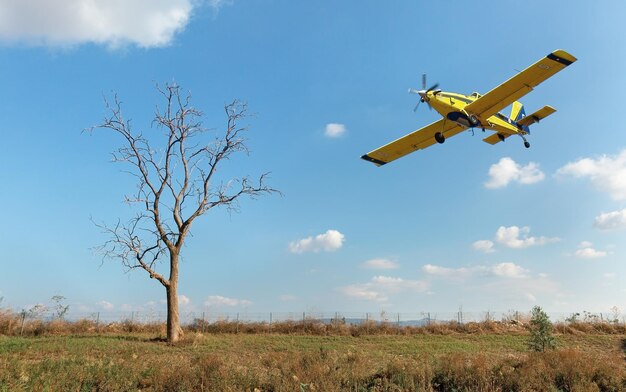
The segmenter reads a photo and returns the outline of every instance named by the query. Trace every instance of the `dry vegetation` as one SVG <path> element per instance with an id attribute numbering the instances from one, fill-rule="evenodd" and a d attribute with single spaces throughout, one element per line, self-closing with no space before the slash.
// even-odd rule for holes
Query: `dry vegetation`
<path id="1" fill-rule="evenodd" d="M 521 322 L 514 319 L 499 321 L 490 320 L 464 323 L 439 321 L 419 327 L 411 326 L 399 326 L 393 322 L 364 321 L 360 324 L 347 324 L 338 320 L 334 322 L 323 322 L 313 319 L 294 321 L 281 321 L 270 324 L 266 322 L 242 322 L 230 320 L 207 322 L 201 319 L 196 319 L 190 324 L 185 326 L 186 331 L 205 333 L 263 334 L 267 333 L 316 335 L 323 336 L 332 335 L 357 337 L 363 335 L 374 335 L 473 334 L 489 333 L 496 334 L 525 334 L 528 330 L 527 320 Z M 6 310 L 0 309 L 0 335 L 13 336 L 33 336 L 63 334 L 75 334 L 146 333 L 161 335 L 165 332 L 165 324 L 161 322 L 139 322 L 131 320 L 125 320 L 118 322 L 100 322 L 90 319 L 83 319 L 76 321 L 69 321 L 59 318 L 46 321 L 40 318 L 26 316 Z M 601 321 L 578 321 L 554 323 L 555 332 L 561 334 L 605 334 L 626 335 L 626 323 Z"/>
<path id="2" fill-rule="evenodd" d="M 208 324 L 198 320 L 187 327 L 184 340 L 173 347 L 164 343 L 165 325 L 126 322 L 101 324 L 88 320 L 70 322 L 59 320 L 45 322 L 37 319 L 24 319 L 18 314 L 2 311 L 0 315 L 0 391 L 40 390 L 61 391 L 405 391 L 626 391 L 626 328 L 623 324 L 581 322 L 556 324 L 558 350 L 541 353 L 529 352 L 526 345 L 528 334 L 524 323 L 496 322 L 435 324 L 423 327 L 400 327 L 390 323 L 367 323 L 362 325 L 324 324 L 311 319 L 304 322 L 256 323 L 221 322 Z"/>

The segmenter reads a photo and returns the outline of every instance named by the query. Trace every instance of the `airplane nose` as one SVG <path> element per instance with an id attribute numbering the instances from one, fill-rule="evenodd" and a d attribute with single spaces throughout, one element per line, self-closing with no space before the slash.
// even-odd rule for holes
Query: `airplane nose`
<path id="1" fill-rule="evenodd" d="M 418 93 L 422 99 L 425 99 L 427 96 L 427 91 L 425 90 L 422 90 L 418 91 Z"/>

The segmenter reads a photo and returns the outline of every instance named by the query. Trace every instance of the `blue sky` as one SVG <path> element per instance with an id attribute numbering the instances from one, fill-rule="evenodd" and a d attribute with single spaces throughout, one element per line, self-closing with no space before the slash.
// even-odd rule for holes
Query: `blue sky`
<path id="1" fill-rule="evenodd" d="M 183 254 L 180 283 L 183 310 L 264 311 L 434 311 L 528 309 L 537 304 L 556 312 L 589 310 L 607 312 L 614 305 L 626 312 L 626 131 L 622 120 L 626 54 L 623 1 L 606 1 L 601 8 L 587 2 L 425 2 L 241 0 L 77 1 L 84 7 L 72 8 L 63 0 L 16 2 L 0 0 L 0 82 L 3 98 L 0 110 L 3 152 L 0 156 L 0 203 L 3 207 L 0 305 L 21 309 L 59 294 L 65 296 L 76 311 L 144 309 L 164 299 L 164 289 L 139 270 L 126 274 L 119 263 L 103 260 L 92 248 L 107 240 L 89 219 L 112 223 L 131 214 L 122 197 L 134 188 L 133 179 L 110 161 L 110 153 L 122 141 L 111 133 L 82 134 L 83 129 L 101 122 L 105 112 L 102 98 L 116 92 L 136 127 L 149 131 L 155 106 L 160 103 L 154 84 L 177 83 L 193 94 L 193 105 L 205 112 L 204 126 L 224 129 L 223 105 L 236 98 L 247 101 L 255 117 L 248 120 L 251 155 L 228 162 L 224 175 L 271 173 L 270 184 L 285 194 L 243 201 L 240 214 L 214 210 L 196 222 Z M 487 91 L 559 47 L 580 59 L 522 99 L 528 113 L 548 104 L 559 111 L 532 129 L 530 150 L 513 138 L 493 147 L 467 133 L 379 168 L 358 158 L 362 154 L 438 119 L 424 104 L 414 113 L 415 98 L 406 89 L 420 86 L 422 72 L 444 90 L 465 93 Z"/>

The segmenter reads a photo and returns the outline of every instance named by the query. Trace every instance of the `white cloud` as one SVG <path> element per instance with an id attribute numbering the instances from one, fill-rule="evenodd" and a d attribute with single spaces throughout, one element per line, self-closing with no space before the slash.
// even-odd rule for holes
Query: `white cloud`
<path id="1" fill-rule="evenodd" d="M 178 297 L 178 302 L 180 306 L 186 306 L 190 304 L 191 302 L 191 301 L 187 296 L 180 294 Z"/>
<path id="2" fill-rule="evenodd" d="M 581 248 L 583 249 L 578 249 L 575 253 L 576 257 L 583 258 L 591 259 L 596 258 L 601 258 L 606 256 L 608 252 L 604 251 L 599 251 L 593 248 Z"/>
<path id="3" fill-rule="evenodd" d="M 496 241 L 510 248 L 524 248 L 532 246 L 544 245 L 548 243 L 559 241 L 559 238 L 537 237 L 528 236 L 530 229 L 529 227 L 524 227 L 512 226 L 508 227 L 500 226 L 496 233 Z"/>
<path id="4" fill-rule="evenodd" d="M 427 264 L 422 267 L 423 272 L 427 274 L 449 278 L 462 278 L 470 275 L 474 272 L 473 269 L 467 268 L 459 268 L 455 269 L 429 264 Z"/>
<path id="5" fill-rule="evenodd" d="M 539 164 L 532 162 L 528 163 L 526 166 L 522 166 L 509 157 L 504 157 L 496 164 L 491 165 L 489 172 L 490 179 L 484 184 L 486 188 L 495 189 L 505 187 L 512 182 L 517 182 L 521 184 L 530 184 L 538 182 L 544 179 L 545 177 L 544 173 L 539 170 Z"/>
<path id="6" fill-rule="evenodd" d="M 195 0 L 10 0 L 0 2 L 0 41 L 7 43 L 22 43 L 63 47 L 87 43 L 101 44 L 113 48 L 131 44 L 146 48 L 166 46 L 171 43 L 175 35 L 186 27 L 195 8 L 199 7 L 204 2 Z M 216 9 L 229 2 L 221 0 L 210 0 L 205 3 Z"/>
<path id="7" fill-rule="evenodd" d="M 345 235 L 336 230 L 328 230 L 326 233 L 318 235 L 314 237 L 309 237 L 292 242 L 289 245 L 289 250 L 290 252 L 299 254 L 307 252 L 318 252 L 322 251 L 331 252 L 335 251 L 341 248 L 345 239 Z"/>
<path id="8" fill-rule="evenodd" d="M 503 262 L 491 267 L 491 271 L 494 275 L 503 277 L 512 278 L 522 278 L 527 276 L 528 271 L 521 267 L 513 263 L 509 262 Z"/>
<path id="9" fill-rule="evenodd" d="M 472 248 L 475 250 L 480 251 L 486 253 L 491 253 L 495 252 L 494 245 L 493 241 L 487 240 L 478 240 L 472 244 Z"/>
<path id="10" fill-rule="evenodd" d="M 407 289 L 419 292 L 423 292 L 427 290 L 428 286 L 427 282 L 415 280 L 406 280 L 401 278 L 397 278 L 385 276 L 374 276 L 371 281 L 375 285 L 387 289 L 393 292 L 396 292 L 405 289 Z"/>
<path id="11" fill-rule="evenodd" d="M 593 226 L 601 230 L 607 230 L 622 229 L 626 228 L 626 208 L 621 210 L 603 213 L 596 217 Z"/>
<path id="12" fill-rule="evenodd" d="M 593 244 L 588 241 L 584 241 L 579 244 L 579 249 L 575 252 L 575 256 L 579 258 L 584 258 L 588 259 L 601 258 L 607 256 L 608 252 L 604 251 L 600 251 L 593 248 Z"/>
<path id="13" fill-rule="evenodd" d="M 594 186 L 599 190 L 608 193 L 615 200 L 626 200 L 626 148 L 617 155 L 613 156 L 603 155 L 596 159 L 590 158 L 583 158 L 576 161 L 568 163 L 557 171 L 557 175 L 570 175 L 577 178 L 589 178 Z"/>
<path id="14" fill-rule="evenodd" d="M 345 125 L 344 124 L 336 123 L 330 123 L 325 126 L 325 130 L 324 135 L 330 138 L 337 138 L 343 136 L 346 132 L 347 130 Z"/>
<path id="15" fill-rule="evenodd" d="M 352 298 L 361 299 L 380 302 L 386 302 L 389 298 L 383 294 L 368 287 L 368 284 L 358 284 L 356 285 L 351 285 L 340 289 L 343 293 L 345 295 Z"/>
<path id="16" fill-rule="evenodd" d="M 296 296 L 289 294 L 283 294 L 285 295 L 280 295 L 279 298 L 282 301 L 288 302 L 289 301 L 294 301 L 298 298 Z"/>
<path id="17" fill-rule="evenodd" d="M 388 270 L 386 269 L 396 269 L 399 267 L 397 263 L 391 260 L 380 258 L 376 258 L 378 259 L 372 259 L 365 262 L 361 265 L 365 268 L 372 269 Z"/>
<path id="18" fill-rule="evenodd" d="M 216 295 L 212 295 L 205 300 L 204 305 L 208 307 L 217 306 L 228 306 L 232 307 L 241 306 L 247 306 L 252 305 L 251 301 L 243 299 L 237 299 Z"/>
<path id="19" fill-rule="evenodd" d="M 528 271 L 514 263 L 508 262 L 504 262 L 492 266 L 480 265 L 482 266 L 464 267 L 454 269 L 430 264 L 427 264 L 422 267 L 422 271 L 430 275 L 451 279 L 463 279 L 475 276 L 494 276 L 510 278 L 520 278 L 528 276 Z"/>
<path id="20" fill-rule="evenodd" d="M 356 284 L 347 286 L 339 289 L 343 294 L 349 297 L 379 302 L 384 302 L 388 301 L 390 295 L 400 293 L 405 291 L 423 293 L 428 290 L 428 282 L 415 280 L 407 280 L 399 278 L 384 276 L 374 276 L 369 282 L 361 284 Z"/>
<path id="21" fill-rule="evenodd" d="M 114 309 L 114 305 L 107 301 L 104 300 L 97 302 L 98 307 L 99 306 L 103 309 L 109 311 Z"/>

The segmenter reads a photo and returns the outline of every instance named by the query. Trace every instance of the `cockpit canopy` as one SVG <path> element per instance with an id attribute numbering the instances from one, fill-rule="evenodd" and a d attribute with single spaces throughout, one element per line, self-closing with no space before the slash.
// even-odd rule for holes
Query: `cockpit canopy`
<path id="1" fill-rule="evenodd" d="M 473 92 L 470 96 L 471 97 L 480 98 L 482 95 L 477 92 Z"/>

